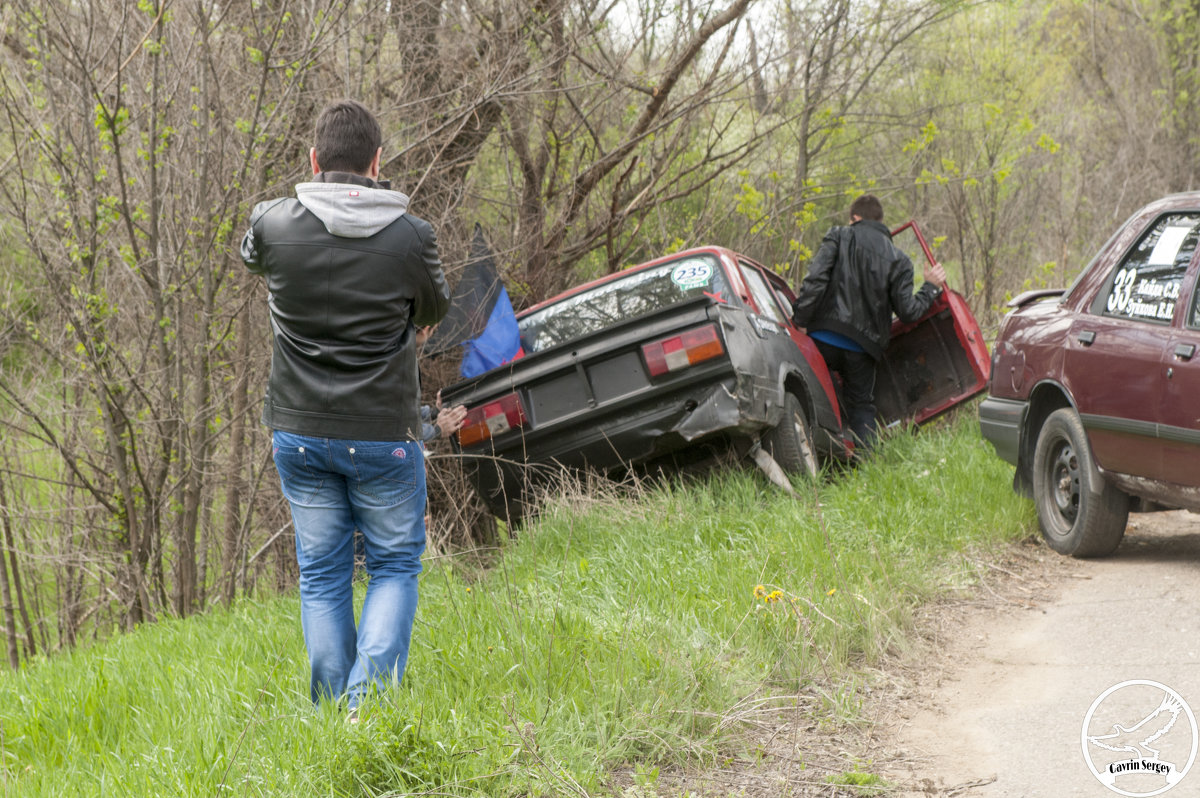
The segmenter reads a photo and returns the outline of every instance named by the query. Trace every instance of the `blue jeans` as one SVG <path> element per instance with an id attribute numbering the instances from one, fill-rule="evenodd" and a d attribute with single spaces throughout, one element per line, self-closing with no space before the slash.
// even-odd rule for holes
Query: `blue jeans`
<path id="1" fill-rule="evenodd" d="M 317 438 L 276 431 L 274 435 L 274 458 L 284 494 L 291 507 L 300 575 L 301 622 L 311 663 L 311 700 L 347 698 L 352 708 L 372 688 L 383 690 L 400 680 L 406 666 L 418 596 L 418 579 L 425 542 L 426 481 L 422 442 L 359 441 Z M 354 530 L 361 532 L 369 581 L 359 623 L 355 628 L 352 581 L 355 555 Z"/>

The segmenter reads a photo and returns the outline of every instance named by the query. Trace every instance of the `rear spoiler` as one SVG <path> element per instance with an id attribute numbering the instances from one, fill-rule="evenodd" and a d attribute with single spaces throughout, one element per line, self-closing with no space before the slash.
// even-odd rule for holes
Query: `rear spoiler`
<path id="1" fill-rule="evenodd" d="M 1007 303 L 1007 307 L 1014 308 L 1018 308 L 1044 298 L 1061 296 L 1066 293 L 1066 289 L 1060 288 L 1054 289 L 1039 289 L 1024 292 L 1012 299 Z"/>

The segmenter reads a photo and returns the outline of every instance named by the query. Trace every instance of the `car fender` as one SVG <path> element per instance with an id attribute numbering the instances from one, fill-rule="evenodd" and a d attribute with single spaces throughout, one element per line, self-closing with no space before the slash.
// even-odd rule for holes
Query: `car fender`
<path id="1" fill-rule="evenodd" d="M 769 414 L 771 426 L 778 424 L 782 416 L 783 411 L 784 395 L 789 392 L 795 394 L 811 419 L 815 410 L 811 405 L 811 398 L 804 372 L 795 363 L 780 363 L 775 379 L 776 397 L 775 407 L 770 408 Z"/>
<path id="2" fill-rule="evenodd" d="M 1059 409 L 1068 407 L 1078 414 L 1078 409 L 1075 401 L 1068 388 L 1058 381 L 1051 379 L 1044 379 L 1035 385 L 1030 392 L 1029 407 L 1026 416 L 1018 467 L 1016 481 L 1028 480 L 1021 493 L 1032 493 L 1032 466 L 1038 438 L 1042 427 L 1049 415 Z M 1105 474 L 1097 467 L 1095 457 L 1091 455 L 1090 439 L 1086 441 L 1089 448 L 1089 456 L 1087 460 L 1092 471 L 1091 493 L 1099 495 Z"/>
<path id="3" fill-rule="evenodd" d="M 831 440 L 840 439 L 841 425 L 837 408 L 831 405 L 819 378 L 812 366 L 806 360 L 803 364 L 791 363 L 784 363 L 779 366 L 778 381 L 779 412 L 781 416 L 784 393 L 791 393 L 799 399 L 811 422 L 815 427 L 824 430 Z M 775 415 L 773 423 L 778 423 L 779 417 Z"/>

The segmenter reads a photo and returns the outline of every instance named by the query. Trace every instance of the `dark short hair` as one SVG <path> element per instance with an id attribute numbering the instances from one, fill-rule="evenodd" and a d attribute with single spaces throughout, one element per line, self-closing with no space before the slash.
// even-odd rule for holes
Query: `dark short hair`
<path id="1" fill-rule="evenodd" d="M 318 165 L 322 171 L 336 171 L 365 174 L 382 142 L 381 128 L 375 116 L 362 103 L 349 99 L 332 102 L 321 111 L 316 123 L 314 144 Z"/>
<path id="2" fill-rule="evenodd" d="M 857 216 L 867 220 L 882 221 L 884 217 L 883 208 L 879 199 L 874 195 L 868 194 L 864 194 L 855 199 L 850 206 L 849 213 L 852 217 Z"/>

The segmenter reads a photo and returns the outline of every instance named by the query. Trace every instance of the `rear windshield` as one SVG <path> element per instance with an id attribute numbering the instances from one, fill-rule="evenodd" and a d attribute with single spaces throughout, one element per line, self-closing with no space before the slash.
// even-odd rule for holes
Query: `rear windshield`
<path id="1" fill-rule="evenodd" d="M 726 300 L 730 297 L 727 280 L 716 256 L 697 255 L 670 262 L 651 269 L 630 274 L 559 302 L 522 318 L 519 322 L 522 346 L 527 353 L 541 351 L 626 320 L 635 318 L 707 294 Z"/>

